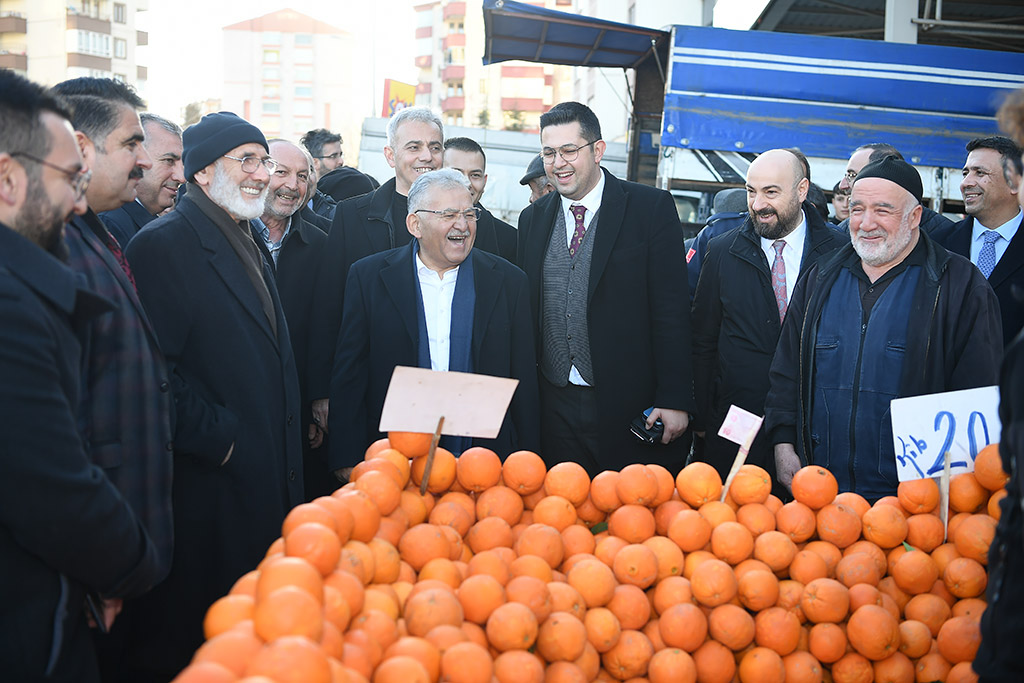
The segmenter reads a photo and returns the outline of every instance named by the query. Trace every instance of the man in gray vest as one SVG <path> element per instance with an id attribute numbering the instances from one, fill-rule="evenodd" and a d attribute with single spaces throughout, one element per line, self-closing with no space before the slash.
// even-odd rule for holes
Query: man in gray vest
<path id="1" fill-rule="evenodd" d="M 683 442 L 676 440 L 686 431 L 693 403 L 687 273 L 682 234 L 673 200 L 667 192 L 617 179 L 599 166 L 605 150 L 597 118 L 587 106 L 574 102 L 561 103 L 541 117 L 542 158 L 547 176 L 557 191 L 536 200 L 520 214 L 518 262 L 528 274 L 540 364 L 542 455 L 548 464 L 569 460 L 582 464 L 592 476 L 605 469 L 617 470 L 632 462 L 659 463 L 678 471 L 685 457 Z M 659 419 L 665 429 L 654 445 L 643 442 L 631 433 L 631 422 L 650 408 L 645 424 L 652 428 Z"/>

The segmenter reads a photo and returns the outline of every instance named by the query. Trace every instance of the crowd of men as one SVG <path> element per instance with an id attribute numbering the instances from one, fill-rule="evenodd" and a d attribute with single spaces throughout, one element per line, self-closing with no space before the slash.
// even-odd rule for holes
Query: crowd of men
<path id="1" fill-rule="evenodd" d="M 395 176 L 382 184 L 344 163 L 341 136 L 319 128 L 295 142 L 271 138 L 233 112 L 211 113 L 186 129 L 149 112 L 132 89 L 110 79 L 78 78 L 47 90 L 9 71 L 0 71 L 0 363 L 6 478 L 0 497 L 4 605 L 0 668 L 17 680 L 169 681 L 201 643 L 203 611 L 261 559 L 290 507 L 337 489 L 375 439 L 391 373 L 399 365 L 515 378 L 519 383 L 497 438 L 445 437 L 442 445 L 457 454 L 471 446 L 539 452 L 547 464 L 576 461 L 592 475 L 636 462 L 659 463 L 676 472 L 694 456 L 727 473 L 737 447 L 717 435 L 731 405 L 766 417 L 747 459 L 771 472 L 784 499 L 795 470 L 809 462 L 827 466 L 841 485 L 873 501 L 895 492 L 897 484 L 888 402 L 893 398 L 997 384 L 1004 352 L 1024 324 L 1024 305 L 1014 291 L 1024 280 L 1020 146 L 1001 136 L 968 141 L 961 185 L 967 218 L 956 224 L 925 207 L 920 173 L 884 142 L 855 149 L 835 192 L 833 225 L 823 193 L 816 201 L 807 161 L 797 148 L 767 150 L 751 163 L 743 190 L 725 191 L 707 228 L 687 252 L 673 200 L 667 192 L 617 178 L 601 166 L 606 147 L 596 115 L 582 103 L 562 102 L 540 117 L 540 148 L 520 182 L 532 192 L 515 228 L 480 205 L 487 181 L 486 152 L 470 137 L 445 138 L 441 119 L 423 107 L 404 108 L 389 120 L 384 156 Z"/>

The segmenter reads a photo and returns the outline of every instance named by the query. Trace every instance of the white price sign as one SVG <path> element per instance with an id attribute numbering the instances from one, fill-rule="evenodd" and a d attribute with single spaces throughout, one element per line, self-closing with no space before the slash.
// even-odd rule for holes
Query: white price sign
<path id="1" fill-rule="evenodd" d="M 999 441 L 1001 430 L 998 414 L 999 392 L 997 386 L 986 387 L 891 400 L 891 414 L 897 473 L 900 481 L 937 477 L 942 474 L 945 451 L 950 453 L 951 475 L 973 471 L 976 455 L 985 446 Z"/>

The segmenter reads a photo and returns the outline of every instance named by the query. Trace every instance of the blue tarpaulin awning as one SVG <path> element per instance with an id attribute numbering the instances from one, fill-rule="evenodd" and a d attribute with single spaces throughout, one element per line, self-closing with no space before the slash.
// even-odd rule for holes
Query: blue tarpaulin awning
<path id="1" fill-rule="evenodd" d="M 669 40 L 670 32 L 625 24 L 547 9 L 511 0 L 483 0 L 486 41 L 483 63 L 488 64 L 511 60 L 518 60 L 576 66 L 634 68 L 647 57 L 652 49 Z"/>

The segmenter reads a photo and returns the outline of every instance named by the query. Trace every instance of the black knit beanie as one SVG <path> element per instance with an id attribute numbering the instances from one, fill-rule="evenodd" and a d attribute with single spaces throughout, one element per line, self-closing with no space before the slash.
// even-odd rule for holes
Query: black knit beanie
<path id="1" fill-rule="evenodd" d="M 269 152 L 268 144 L 264 135 L 257 127 L 231 112 L 218 112 L 205 115 L 199 122 L 185 129 L 183 136 L 183 161 L 185 177 L 191 182 L 195 174 L 238 146 L 248 143 L 258 143 Z"/>
<path id="2" fill-rule="evenodd" d="M 914 196 L 918 203 L 922 203 L 923 193 L 923 184 L 919 173 L 913 166 L 893 155 L 889 155 L 883 159 L 866 165 L 858 174 L 854 182 L 871 177 L 887 179 L 905 189 Z"/>

